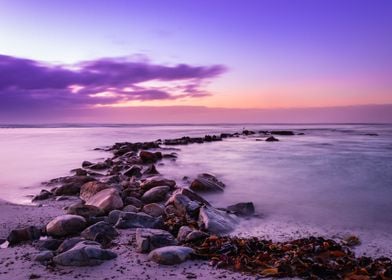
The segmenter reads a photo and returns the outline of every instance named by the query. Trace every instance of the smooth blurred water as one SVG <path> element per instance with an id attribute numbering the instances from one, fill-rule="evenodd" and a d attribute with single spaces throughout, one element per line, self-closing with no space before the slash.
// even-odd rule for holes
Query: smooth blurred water
<path id="1" fill-rule="evenodd" d="M 302 225 L 309 225 L 323 229 L 348 230 L 352 232 L 360 232 L 388 234 L 392 231 L 392 125 L 232 125 L 120 126 L 64 127 L 36 127 L 0 128 L 0 198 L 16 202 L 28 202 L 26 195 L 36 193 L 39 189 L 39 182 L 68 174 L 69 170 L 80 166 L 83 160 L 97 160 L 108 155 L 104 152 L 95 151 L 92 149 L 122 141 L 144 141 L 185 136 L 200 136 L 206 134 L 241 131 L 244 127 L 254 130 L 287 129 L 305 133 L 305 135 L 287 136 L 276 136 L 282 141 L 276 142 L 255 141 L 257 137 L 240 137 L 217 142 L 175 147 L 181 149 L 178 160 L 158 167 L 159 171 L 177 180 L 180 185 L 184 183 L 183 176 L 193 177 L 202 172 L 209 172 L 217 175 L 227 186 L 223 194 L 207 196 L 216 206 L 224 206 L 241 201 L 253 201 L 259 213 L 263 214 L 265 218 L 248 223 L 245 230 L 250 231 L 255 230 L 267 234 L 265 221 L 283 220 Z M 369 136 L 368 133 L 377 133 L 379 136 Z"/>

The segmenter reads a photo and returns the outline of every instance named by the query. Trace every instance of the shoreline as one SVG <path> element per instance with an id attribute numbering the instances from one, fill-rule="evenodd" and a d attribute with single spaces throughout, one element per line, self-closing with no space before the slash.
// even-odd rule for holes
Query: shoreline
<path id="1" fill-rule="evenodd" d="M 161 149 L 160 145 L 171 146 L 220 141 L 226 138 L 252 135 L 259 134 L 263 140 L 271 142 L 278 142 L 279 135 L 290 136 L 298 135 L 291 131 L 275 131 L 275 133 L 266 131 L 255 132 L 253 131 L 245 130 L 241 133 L 215 135 L 202 137 L 184 137 L 175 139 L 159 140 L 154 142 L 134 143 L 117 143 L 104 151 L 110 151 L 114 154 L 113 158 L 97 163 L 84 163 L 82 168 L 74 169 L 76 176 L 89 176 L 94 177 L 94 181 L 109 184 L 111 176 L 122 176 L 127 173 L 129 178 L 127 186 L 123 186 L 120 191 L 122 195 L 125 191 L 128 196 L 141 198 L 144 194 L 150 190 L 146 188 L 141 194 L 139 189 L 147 182 L 164 178 L 156 169 L 155 164 L 162 160 L 175 160 L 177 156 L 175 153 L 164 154 L 167 150 Z M 52 190 L 50 194 L 44 193 L 45 199 L 37 201 L 40 203 L 49 203 L 41 207 L 14 204 L 0 201 L 0 220 L 5 221 L 9 212 L 1 210 L 8 208 L 14 210 L 7 210 L 14 214 L 18 213 L 20 216 L 14 217 L 13 222 L 6 225 L 2 224 L 0 232 L 0 238 L 4 235 L 5 231 L 29 225 L 34 225 L 45 226 L 51 219 L 64 213 L 63 207 L 78 201 L 78 197 L 80 190 L 70 192 L 69 189 L 73 187 L 72 182 L 67 182 L 67 178 L 72 176 L 56 179 L 49 182 L 48 187 L 58 185 L 57 189 Z M 118 270 L 121 276 L 128 266 L 120 267 L 127 263 L 127 258 L 134 257 L 145 263 L 144 269 L 138 266 L 138 260 L 131 271 L 137 270 L 141 273 L 154 263 L 147 260 L 147 256 L 136 253 L 128 248 L 128 251 L 121 251 L 122 246 L 130 246 L 123 244 L 128 244 L 130 240 L 127 241 L 122 238 L 131 236 L 134 242 L 135 229 L 120 229 L 120 236 L 112 240 L 112 247 L 110 247 L 118 256 L 116 259 L 104 262 L 100 266 L 83 268 L 78 267 L 66 268 L 62 267 L 60 271 L 65 270 L 62 272 L 56 271 L 57 267 L 51 268 L 55 274 L 48 274 L 47 267 L 37 263 L 33 263 L 33 271 L 37 271 L 37 275 L 44 277 L 60 277 L 54 279 L 62 279 L 57 273 L 65 273 L 69 276 L 75 273 L 89 273 L 93 270 L 98 272 L 101 277 L 102 270 L 98 268 L 108 267 L 109 263 L 114 265 L 109 269 L 116 274 Z M 161 266 L 154 264 L 153 267 L 154 272 L 149 277 L 155 277 L 162 272 L 161 277 L 178 277 L 195 278 L 194 276 L 204 279 L 211 277 L 215 280 L 217 272 L 224 279 L 230 276 L 234 279 L 249 278 L 240 274 L 233 275 L 233 272 L 224 270 L 216 270 L 208 265 L 204 262 L 196 261 L 187 261 L 186 263 L 171 267 Z M 177 212 L 173 217 L 165 216 L 165 229 L 169 230 L 175 237 L 179 226 L 180 221 L 176 218 Z M 17 254 L 19 249 L 34 254 L 29 245 L 22 245 L 22 247 L 14 247 L 0 250 L 0 259 L 3 260 L 7 259 L 6 252 Z M 207 183 L 204 185 L 209 185 L 216 191 L 224 191 L 224 184 L 216 178 L 206 177 Z M 204 226 L 196 225 L 192 225 L 196 231 L 201 230 L 208 233 L 208 237 L 203 238 L 212 238 L 216 233 L 219 237 L 220 233 L 211 231 L 205 223 Z M 17 266 L 28 266 L 32 263 L 27 257 L 23 262 L 21 259 L 6 266 L 10 268 Z M 171 199 L 177 190 L 174 181 L 174 186 L 169 188 L 163 201 L 166 206 L 168 196 Z M 225 219 L 230 220 L 228 215 L 237 214 L 237 218 L 242 219 L 243 217 L 234 211 L 229 211 L 226 210 L 221 213 L 217 213 Z M 54 201 L 53 198 L 62 196 L 67 199 L 59 201 Z M 102 172 L 109 170 L 115 175 L 103 175 Z M 190 274 L 188 275 L 184 272 L 179 274 L 178 269 L 186 269 Z M 205 205 L 198 205 L 197 212 L 201 209 L 207 209 Z M 132 279 L 150 279 L 147 275 Z M 8 278 L 13 273 L 11 268 L 6 274 Z M 195 248 L 200 245 L 201 238 L 195 244 Z M 31 219 L 23 220 L 28 213 Z M 0 271 L 0 280 L 2 276 L 5 271 Z M 146 151 L 144 157 L 139 152 Z M 196 188 L 204 188 L 207 186 L 197 186 Z M 200 204 L 200 197 L 195 200 Z M 278 274 L 271 274 L 270 276 L 278 276 Z M 134 168 L 134 166 L 141 166 L 141 168 Z M 113 275 L 108 273 L 107 278 Z M 125 279 L 130 279 L 124 274 Z M 81 275 L 82 279 L 87 275 Z M 115 160 L 121 158 L 120 162 Z M 195 213 L 184 213 L 188 215 Z M 125 253 L 126 258 L 122 258 Z M 89 182 L 85 181 L 82 185 Z M 119 269 L 115 270 L 118 265 Z M 105 181 L 109 176 L 109 180 Z M 202 181 L 200 177 L 198 181 Z M 260 275 L 268 276 L 264 274 Z"/>

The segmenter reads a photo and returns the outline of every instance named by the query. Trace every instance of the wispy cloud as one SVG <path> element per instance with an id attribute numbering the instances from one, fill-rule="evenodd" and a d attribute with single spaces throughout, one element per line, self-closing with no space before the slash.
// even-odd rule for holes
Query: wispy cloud
<path id="1" fill-rule="evenodd" d="M 0 55 L 0 109 L 4 110 L 16 108 L 25 108 L 27 111 L 29 107 L 43 108 L 52 106 L 71 107 L 77 107 L 115 104 L 132 101 L 167 100 L 202 97 L 210 94 L 203 89 L 207 81 L 218 76 L 227 70 L 223 65 L 201 66 L 194 66 L 186 64 L 168 65 L 154 64 L 147 60 L 135 61 L 128 58 L 105 58 L 83 62 L 73 65 L 56 65 L 44 63 L 38 61 L 8 56 Z"/>

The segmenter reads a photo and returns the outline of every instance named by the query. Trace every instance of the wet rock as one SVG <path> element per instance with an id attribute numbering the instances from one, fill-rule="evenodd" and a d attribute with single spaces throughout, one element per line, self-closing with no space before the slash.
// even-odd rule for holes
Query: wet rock
<path id="1" fill-rule="evenodd" d="M 82 163 L 82 167 L 88 167 L 92 165 L 93 165 L 93 163 L 88 161 L 83 161 Z"/>
<path id="2" fill-rule="evenodd" d="M 66 266 L 91 266 L 98 265 L 104 262 L 104 261 L 113 259 L 117 257 L 117 254 L 109 250 L 102 249 L 98 246 L 84 241 L 85 242 L 80 242 L 73 247 L 69 250 L 62 253 L 54 257 L 53 260 L 56 264 Z"/>
<path id="3" fill-rule="evenodd" d="M 181 226 L 178 232 L 177 236 L 177 240 L 181 242 L 185 241 L 188 234 L 189 234 L 194 230 L 188 226 Z"/>
<path id="4" fill-rule="evenodd" d="M 72 205 L 67 208 L 67 214 L 76 215 L 78 215 L 84 217 L 85 219 L 89 219 L 92 217 L 103 216 L 104 214 L 104 212 L 102 210 L 95 206 L 91 205 L 86 205 L 79 203 Z"/>
<path id="5" fill-rule="evenodd" d="M 190 187 L 191 190 L 198 192 L 223 192 L 225 185 L 221 182 L 214 176 L 206 173 L 198 175 L 198 176 L 192 183 Z"/>
<path id="6" fill-rule="evenodd" d="M 163 227 L 163 221 L 161 217 L 153 217 L 144 213 L 138 212 L 140 213 L 121 212 L 123 213 L 120 213 L 119 217 L 115 225 L 115 227 L 120 229 L 135 228 L 157 228 L 159 229 Z"/>
<path id="7" fill-rule="evenodd" d="M 109 168 L 111 166 L 106 162 L 101 162 L 94 164 L 87 167 L 93 170 L 104 170 Z"/>
<path id="8" fill-rule="evenodd" d="M 274 137 L 275 136 L 271 136 L 269 137 L 264 141 L 271 142 L 275 142 L 280 140 Z"/>
<path id="9" fill-rule="evenodd" d="M 34 261 L 42 263 L 47 263 L 47 262 L 51 261 L 54 256 L 54 253 L 51 251 L 43 251 L 41 252 L 36 254 L 33 258 Z"/>
<path id="10" fill-rule="evenodd" d="M 81 216 L 75 215 L 70 215 L 69 214 L 65 215 L 59 216 L 55 218 L 46 225 L 46 231 L 48 235 L 53 236 L 59 236 L 57 237 L 72 235 L 80 232 L 86 227 L 87 223 L 85 219 Z"/>
<path id="11" fill-rule="evenodd" d="M 151 189 L 144 193 L 142 197 L 141 198 L 142 201 L 146 203 L 160 202 L 164 200 L 166 200 L 165 199 L 167 195 L 170 190 L 170 187 L 166 186 L 159 186 Z"/>
<path id="12" fill-rule="evenodd" d="M 151 203 L 144 206 L 143 205 L 142 211 L 147 214 L 154 217 L 158 217 L 163 215 L 164 213 L 164 208 L 160 205 L 156 203 Z"/>
<path id="13" fill-rule="evenodd" d="M 54 239 L 50 238 L 51 239 L 40 240 L 36 240 L 38 241 L 34 242 L 34 246 L 39 249 L 38 250 L 42 251 L 46 251 L 48 250 L 53 251 L 57 250 L 60 245 L 62 244 L 63 240 L 58 239 Z"/>
<path id="14" fill-rule="evenodd" d="M 139 154 L 139 156 L 143 162 L 144 163 L 154 163 L 159 160 L 162 159 L 162 153 L 160 152 L 155 152 L 141 151 Z"/>
<path id="15" fill-rule="evenodd" d="M 244 130 L 243 129 L 242 134 L 247 136 L 257 134 L 253 131 L 248 130 Z"/>
<path id="16" fill-rule="evenodd" d="M 73 247 L 78 243 L 83 241 L 87 241 L 83 238 L 79 237 L 72 237 L 74 238 L 70 238 L 63 241 L 57 249 L 56 252 L 58 254 L 62 253 L 66 251 L 67 251 Z M 96 243 L 96 245 L 99 245 L 99 243 Z"/>
<path id="17" fill-rule="evenodd" d="M 193 242 L 204 239 L 209 237 L 209 234 L 206 233 L 199 230 L 194 230 L 187 234 L 186 238 L 185 236 L 185 241 L 188 242 Z"/>
<path id="18" fill-rule="evenodd" d="M 143 175 L 155 175 L 159 174 L 159 173 L 154 164 L 150 166 L 143 172 Z"/>
<path id="19" fill-rule="evenodd" d="M 190 200 L 188 197 L 179 193 L 176 193 L 171 196 L 167 203 L 169 203 L 173 204 L 176 210 L 176 213 L 180 216 L 184 216 L 188 214 L 188 215 L 193 216 L 198 214 L 198 210 L 199 210 L 201 206 L 198 202 Z"/>
<path id="20" fill-rule="evenodd" d="M 141 171 L 141 167 L 139 166 L 134 165 L 132 166 L 126 170 L 123 174 L 126 176 L 130 177 L 134 176 L 136 177 L 140 177 L 142 176 Z"/>
<path id="21" fill-rule="evenodd" d="M 14 245 L 18 244 L 22 242 L 37 240 L 41 237 L 41 230 L 38 228 L 34 226 L 28 226 L 30 227 L 26 227 L 12 230 L 9 234 L 7 238 L 7 242 L 8 241 L 10 245 Z"/>
<path id="22" fill-rule="evenodd" d="M 132 205 L 138 208 L 142 208 L 144 204 L 142 201 L 134 197 L 127 197 L 124 199 L 124 203 L 127 205 Z"/>
<path id="23" fill-rule="evenodd" d="M 139 208 L 136 207 L 132 205 L 128 205 L 124 207 L 122 211 L 127 212 L 131 212 L 135 213 L 138 212 Z"/>
<path id="24" fill-rule="evenodd" d="M 157 229 L 143 228 L 137 228 L 136 231 L 136 250 L 141 253 L 147 253 L 157 248 L 168 246 L 177 245 L 177 241 L 175 239 L 172 234 L 164 230 Z"/>
<path id="25" fill-rule="evenodd" d="M 54 193 L 56 196 L 65 195 L 75 195 L 79 194 L 81 186 L 86 183 L 95 180 L 93 177 L 89 176 L 71 176 L 66 179 L 64 184 L 61 186 L 55 189 Z"/>
<path id="26" fill-rule="evenodd" d="M 111 224 L 102 221 L 90 226 L 84 230 L 81 234 L 81 237 L 85 238 L 85 239 L 94 241 L 98 242 L 102 244 L 106 244 L 110 243 L 113 239 L 117 237 L 119 234 L 114 228 Z"/>
<path id="27" fill-rule="evenodd" d="M 164 179 L 159 179 L 151 178 L 153 179 L 148 179 L 143 182 L 140 186 L 141 189 L 146 190 L 146 191 L 158 186 L 167 186 L 171 188 L 169 189 L 173 189 L 176 185 L 176 183 L 174 180 Z"/>
<path id="28" fill-rule="evenodd" d="M 149 255 L 149 259 L 159 264 L 168 265 L 172 265 L 181 263 L 185 261 L 190 258 L 193 253 L 194 252 L 192 248 L 180 246 L 167 246 L 169 247 L 164 247 L 153 250 Z"/>
<path id="29" fill-rule="evenodd" d="M 254 214 L 255 212 L 255 208 L 253 203 L 251 202 L 246 202 L 242 203 L 238 203 L 227 207 L 227 211 L 228 210 L 239 216 L 250 216 Z"/>
<path id="30" fill-rule="evenodd" d="M 348 246 L 351 247 L 357 246 L 361 244 L 361 242 L 359 238 L 357 236 L 353 235 L 348 235 L 350 236 L 346 236 L 343 240 L 343 243 Z"/>
<path id="31" fill-rule="evenodd" d="M 181 194 L 189 198 L 190 200 L 198 202 L 201 204 L 210 205 L 210 203 L 206 200 L 196 193 L 188 189 L 184 188 L 180 188 L 176 190 L 173 193 L 171 197 L 166 204 L 170 204 L 175 196 L 177 194 Z"/>
<path id="32" fill-rule="evenodd" d="M 97 207 L 106 213 L 110 212 L 112 210 L 117 209 L 121 209 L 123 206 L 123 202 L 117 190 L 113 188 L 107 188 L 97 193 L 86 201 L 86 205 L 92 205 Z"/>
<path id="33" fill-rule="evenodd" d="M 88 182 L 82 185 L 80 191 L 80 198 L 86 201 L 96 194 L 97 193 L 107 188 L 108 188 L 108 186 L 98 181 L 90 181 L 92 182 Z"/>
<path id="34" fill-rule="evenodd" d="M 53 193 L 49 191 L 45 190 L 41 190 L 41 191 L 38 195 L 34 196 L 35 197 L 31 200 L 34 201 L 45 200 L 53 196 Z"/>
<path id="35" fill-rule="evenodd" d="M 291 136 L 295 135 L 293 131 L 277 130 L 275 130 L 270 132 L 272 133 L 270 134 L 277 135 Z"/>
<path id="36" fill-rule="evenodd" d="M 74 169 L 70 171 L 75 173 L 75 175 L 80 176 L 85 176 L 87 175 L 87 171 L 81 168 L 76 168 L 78 169 Z"/>
<path id="37" fill-rule="evenodd" d="M 198 222 L 201 229 L 217 235 L 222 234 L 228 233 L 234 230 L 235 226 L 237 222 L 235 218 L 231 215 L 223 211 L 218 210 L 210 206 L 201 206 L 199 214 L 199 220 Z"/>

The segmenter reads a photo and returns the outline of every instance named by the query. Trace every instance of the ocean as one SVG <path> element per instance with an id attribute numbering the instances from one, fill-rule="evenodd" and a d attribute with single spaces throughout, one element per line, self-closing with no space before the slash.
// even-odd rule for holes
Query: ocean
<path id="1" fill-rule="evenodd" d="M 356 250 L 361 254 L 392 256 L 392 125 L 382 124 L 377 125 L 359 124 L 267 125 L 263 124 L 217 125 L 98 125 L 58 125 L 34 126 L 0 125 L 0 198 L 17 203 L 30 203 L 31 196 L 39 192 L 42 182 L 56 177 L 68 175 L 71 169 L 79 167 L 84 160 L 97 161 L 108 157 L 109 153 L 93 149 L 124 141 L 134 142 L 179 137 L 238 132 L 244 129 L 255 130 L 292 130 L 305 135 L 279 136 L 280 142 L 255 141 L 264 138 L 259 135 L 226 139 L 220 142 L 177 146 L 179 157 L 175 162 L 167 161 L 157 167 L 162 174 L 177 181 L 179 186 L 188 186 L 182 178 L 186 176 L 193 178 L 199 173 L 207 172 L 214 174 L 226 184 L 225 193 L 205 196 L 216 206 L 222 207 L 238 202 L 252 201 L 260 217 L 241 222 L 235 234 L 244 235 L 253 235 L 274 239 L 294 238 L 311 234 L 341 237 L 350 234 L 357 234 L 364 244 Z"/>

